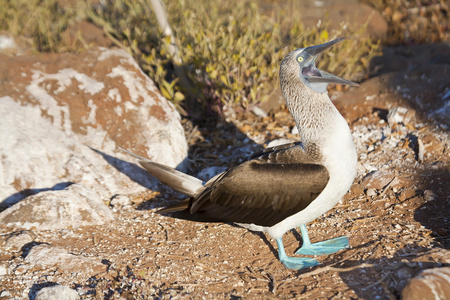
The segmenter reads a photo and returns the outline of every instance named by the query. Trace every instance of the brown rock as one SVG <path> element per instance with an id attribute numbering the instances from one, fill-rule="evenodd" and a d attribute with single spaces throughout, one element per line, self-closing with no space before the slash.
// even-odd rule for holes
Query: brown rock
<path id="1" fill-rule="evenodd" d="M 138 65 L 126 51 L 119 49 L 104 49 L 96 48 L 78 54 L 66 53 L 58 54 L 54 53 L 31 56 L 10 57 L 0 56 L 0 96 L 11 96 L 23 105 L 27 104 L 39 106 L 43 116 L 50 120 L 54 125 L 63 129 L 66 133 L 73 132 L 85 137 L 84 141 L 89 141 L 91 146 L 100 148 L 105 141 L 99 140 L 99 133 L 95 138 L 87 136 L 97 129 L 102 129 L 105 139 L 110 139 L 122 147 L 134 150 L 138 154 L 145 155 L 171 166 L 177 166 L 185 157 L 187 149 L 183 129 L 179 121 L 180 117 L 173 105 L 160 95 L 155 85 L 140 69 Z M 164 153 L 157 154 L 151 148 L 165 148 Z"/>
<path id="2" fill-rule="evenodd" d="M 449 47 L 448 43 L 435 43 L 431 44 L 416 44 L 400 45 L 393 47 L 383 47 L 383 55 L 378 57 L 373 58 L 369 66 L 371 75 L 372 76 L 380 75 L 384 73 L 403 72 L 407 71 L 410 72 L 428 66 L 450 64 Z M 406 81 L 409 78 L 405 78 Z"/>
<path id="3" fill-rule="evenodd" d="M 392 172 L 384 170 L 378 170 L 372 172 L 367 175 L 362 179 L 362 183 L 366 189 L 371 189 L 380 190 L 387 187 L 400 189 L 406 186 L 410 186 L 412 183 L 411 179 L 403 177 L 397 176 Z"/>
<path id="4" fill-rule="evenodd" d="M 448 115 L 450 106 L 448 105 L 449 97 L 446 89 L 450 84 L 450 77 L 441 75 L 450 73 L 450 65 L 444 65 L 432 64 L 423 66 L 411 71 L 402 71 L 385 74 L 372 78 L 362 83 L 359 89 L 353 88 L 348 91 L 333 94 L 333 102 L 349 123 L 365 116 L 371 116 L 375 110 L 388 110 L 393 107 L 398 106 L 408 108 L 412 116 L 415 114 L 418 120 L 436 120 L 450 126 Z"/>
<path id="5" fill-rule="evenodd" d="M 71 45 L 71 48 L 80 49 L 87 49 L 91 47 L 111 47 L 115 45 L 112 40 L 108 38 L 102 29 L 89 22 L 82 20 L 68 27 L 63 36 L 65 40 L 65 44 Z"/>
<path id="6" fill-rule="evenodd" d="M 412 279 L 402 292 L 401 298 L 404 300 L 429 300 L 448 299 L 450 292 L 450 267 L 444 267 L 442 268 L 438 268 L 428 269 L 423 271 L 418 275 Z"/>
<path id="7" fill-rule="evenodd" d="M 379 170 L 372 172 L 365 176 L 362 181 L 366 189 L 374 189 L 379 190 L 386 186 L 393 180 L 394 176 L 395 175 L 391 172 L 382 170 Z"/>
<path id="8" fill-rule="evenodd" d="M 443 142 L 432 133 L 430 132 L 426 132 L 418 138 L 422 139 L 421 140 L 423 144 L 424 150 L 424 162 L 430 162 L 434 161 L 435 158 L 438 157 L 443 154 L 445 150 L 445 146 Z"/>
<path id="9" fill-rule="evenodd" d="M 378 11 L 366 4 L 355 0 L 346 0 L 342 1 L 336 0 L 329 0 L 315 1 L 301 0 L 295 2 L 296 7 L 302 7 L 294 17 L 299 17 L 293 21 L 295 22 L 299 21 L 310 27 L 316 26 L 320 22 L 329 21 L 330 28 L 334 30 L 338 30 L 342 28 L 342 24 L 346 24 L 352 31 L 357 31 L 367 23 L 367 31 L 372 38 L 379 39 L 385 38 L 388 28 L 387 23 Z M 268 14 L 273 10 L 269 3 L 262 7 Z M 289 7 L 290 11 L 293 8 Z"/>
<path id="10" fill-rule="evenodd" d="M 3 117 L 0 123 L 0 169 L 4 170 L 0 185 L 0 206 L 13 204 L 27 196 L 46 190 L 57 190 L 65 183 L 76 182 L 94 190 L 104 199 L 109 199 L 112 195 L 125 193 L 131 189 L 135 191 L 139 188 L 154 186 L 155 181 L 134 164 L 126 163 L 131 157 L 116 149 L 118 145 L 140 155 L 171 166 L 186 169 L 187 144 L 179 115 L 174 106 L 161 96 L 155 85 L 140 69 L 138 65 L 126 51 L 119 49 L 92 48 L 82 53 L 50 53 L 33 56 L 12 56 L 0 55 L 0 113 Z"/>

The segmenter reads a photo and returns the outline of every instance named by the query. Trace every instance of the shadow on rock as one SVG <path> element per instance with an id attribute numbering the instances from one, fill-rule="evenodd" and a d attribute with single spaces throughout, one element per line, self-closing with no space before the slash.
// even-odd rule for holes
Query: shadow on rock
<path id="1" fill-rule="evenodd" d="M 400 100 L 401 104 L 407 106 L 414 108 L 417 112 L 419 119 L 424 120 L 435 120 L 450 127 L 450 122 L 448 118 L 450 111 L 450 92 L 449 88 L 450 84 L 450 45 L 447 43 L 437 43 L 435 44 L 413 45 L 403 45 L 392 47 L 384 47 L 382 56 L 374 58 L 371 62 L 370 69 L 371 77 L 376 76 L 381 83 L 387 90 L 383 92 L 396 94 Z"/>
<path id="2" fill-rule="evenodd" d="M 50 245 L 49 243 L 41 242 L 32 241 L 22 246 L 21 251 L 22 252 L 21 255 L 22 258 L 26 258 L 28 255 L 31 249 L 36 246 L 44 244 L 46 245 Z"/>
<path id="3" fill-rule="evenodd" d="M 93 151 L 101 155 L 109 164 L 120 172 L 127 176 L 134 182 L 146 188 L 150 189 L 154 188 L 156 184 L 156 180 L 148 174 L 149 173 L 139 166 L 133 163 L 128 162 L 109 155 L 98 150 L 93 148 L 89 148 Z"/>
<path id="4" fill-rule="evenodd" d="M 450 171 L 445 168 L 440 169 L 431 169 L 421 175 L 428 180 L 423 187 L 423 197 L 425 202 L 416 210 L 414 216 L 415 220 L 421 223 L 425 227 L 433 231 L 432 234 L 435 240 L 436 246 L 441 247 L 446 249 L 450 249 L 450 218 L 449 214 L 450 208 L 450 189 L 448 185 L 450 181 Z"/>
<path id="5" fill-rule="evenodd" d="M 59 284 L 55 282 L 46 282 L 42 283 L 38 283 L 40 284 L 35 283 L 31 288 L 28 294 L 30 300 L 34 300 L 35 299 L 38 292 L 42 289 L 47 287 L 51 287 L 58 286 Z"/>
<path id="6" fill-rule="evenodd" d="M 30 189 L 26 189 L 12 195 L 6 198 L 0 202 L 0 212 L 2 211 L 8 207 L 19 202 L 29 196 L 31 196 L 37 194 L 41 192 L 50 191 L 58 191 L 63 190 L 70 186 L 70 185 L 75 184 L 72 182 L 62 182 L 57 184 L 50 188 Z"/>

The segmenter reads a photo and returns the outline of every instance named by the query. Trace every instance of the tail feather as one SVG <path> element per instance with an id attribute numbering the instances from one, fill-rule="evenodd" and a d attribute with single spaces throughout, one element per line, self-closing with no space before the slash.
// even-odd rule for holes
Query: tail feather
<path id="1" fill-rule="evenodd" d="M 193 197 L 199 194 L 204 188 L 203 182 L 195 177 L 191 176 L 176 170 L 168 166 L 158 163 L 152 161 L 146 158 L 133 153 L 120 147 L 119 149 L 138 159 L 140 159 L 139 163 L 152 175 L 165 184 L 175 190 L 190 197 Z"/>
<path id="2" fill-rule="evenodd" d="M 199 194 L 204 188 L 202 181 L 192 176 L 190 176 L 165 165 L 154 162 L 148 161 L 139 161 L 140 164 L 152 175 L 158 179 L 163 183 L 175 190 L 188 196 L 193 197 Z"/>
<path id="3" fill-rule="evenodd" d="M 161 214 L 173 212 L 176 212 L 185 210 L 189 207 L 190 203 L 190 198 L 188 198 L 184 200 L 172 205 L 158 210 L 156 213 Z"/>

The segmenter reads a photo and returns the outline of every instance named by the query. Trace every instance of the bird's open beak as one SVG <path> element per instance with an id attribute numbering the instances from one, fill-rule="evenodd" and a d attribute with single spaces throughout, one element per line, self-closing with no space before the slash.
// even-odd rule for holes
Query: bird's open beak
<path id="1" fill-rule="evenodd" d="M 305 65 L 302 69 L 302 73 L 305 79 L 310 83 L 331 83 L 342 84 L 352 86 L 359 86 L 357 83 L 350 81 L 344 79 L 324 71 L 320 70 L 315 67 L 315 61 L 319 54 L 323 52 L 336 44 L 348 39 L 349 38 L 344 37 L 319 45 L 309 47 L 304 50 L 310 57 Z"/>

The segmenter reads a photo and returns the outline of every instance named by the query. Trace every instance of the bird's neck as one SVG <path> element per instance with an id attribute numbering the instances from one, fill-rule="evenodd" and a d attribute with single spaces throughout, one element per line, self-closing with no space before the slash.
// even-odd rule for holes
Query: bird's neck
<path id="1" fill-rule="evenodd" d="M 308 147 L 309 144 L 313 144 L 319 146 L 325 142 L 328 136 L 332 133 L 337 122 L 341 122 L 342 117 L 334 106 L 329 98 L 327 93 L 319 93 L 306 87 L 299 81 L 299 84 L 282 85 L 282 92 L 288 107 L 295 120 L 300 135 L 304 146 Z"/>

